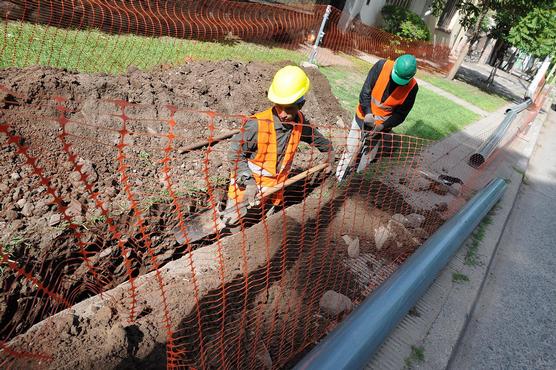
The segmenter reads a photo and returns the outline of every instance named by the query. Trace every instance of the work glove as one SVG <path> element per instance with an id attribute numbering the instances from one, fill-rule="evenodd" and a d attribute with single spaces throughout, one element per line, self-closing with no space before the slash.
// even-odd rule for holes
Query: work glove
<path id="1" fill-rule="evenodd" d="M 384 127 L 384 125 L 382 124 L 377 124 L 379 125 L 374 125 L 374 127 L 372 127 L 372 131 L 375 133 L 377 133 L 383 131 Z"/>
<path id="2" fill-rule="evenodd" d="M 372 113 L 369 113 L 365 115 L 364 120 L 365 126 L 370 127 L 374 126 L 375 119 Z"/>
<path id="3" fill-rule="evenodd" d="M 258 187 L 254 181 L 253 179 L 253 182 L 249 182 L 246 186 L 244 195 L 245 193 L 244 201 L 248 203 L 249 205 L 253 205 L 256 203 L 258 191 Z"/>
<path id="4" fill-rule="evenodd" d="M 243 201 L 249 204 L 254 204 L 258 190 L 257 184 L 253 178 L 250 174 L 244 173 L 237 176 L 236 182 L 240 189 L 245 191 L 244 195 L 244 199 Z"/>

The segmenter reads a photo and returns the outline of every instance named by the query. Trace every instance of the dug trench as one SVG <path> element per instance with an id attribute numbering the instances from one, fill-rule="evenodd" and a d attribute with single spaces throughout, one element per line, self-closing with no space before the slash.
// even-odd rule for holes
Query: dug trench
<path id="1" fill-rule="evenodd" d="M 196 366 L 220 364 L 254 365 L 264 352 L 280 363 L 323 333 L 337 318 L 319 314 L 319 299 L 327 288 L 343 294 L 356 301 L 419 244 L 442 222 L 434 212 L 424 212 L 426 228 L 401 232 L 396 243 L 376 248 L 373 230 L 388 223 L 393 213 L 418 213 L 398 195 L 398 204 L 369 202 L 370 197 L 382 191 L 396 192 L 380 182 L 353 181 L 346 191 L 326 183 L 316 188 L 303 203 L 295 205 L 236 235 L 193 246 L 179 246 L 170 231 L 180 218 L 215 204 L 225 190 L 229 166 L 226 161 L 229 142 L 220 142 L 209 149 L 180 154 L 179 148 L 239 127 L 243 120 L 231 114 L 249 114 L 266 108 L 265 89 L 278 65 L 196 62 L 176 68 L 163 68 L 148 73 L 131 68 L 127 76 L 87 75 L 40 67 L 0 70 L 3 104 L 2 111 L 3 139 L 13 140 L 2 148 L 2 203 L 0 211 L 4 262 L 16 261 L 2 270 L 0 303 L 2 340 L 13 339 L 14 348 L 52 355 L 51 368 L 91 366 L 97 361 L 108 365 L 157 367 L 166 362 L 166 345 L 172 361 Z M 306 115 L 339 145 L 347 115 L 336 101 L 325 78 L 311 69 L 312 91 L 307 97 Z M 348 224 L 361 241 L 361 259 L 349 262 L 340 233 Z M 299 172 L 316 164 L 320 158 L 308 148 L 302 148 L 294 165 Z M 167 316 L 173 333 L 167 337 L 164 321 Z M 261 342 L 264 348 L 253 352 L 252 345 Z M 173 142 L 167 133 L 174 121 Z M 51 344 L 64 342 L 53 352 Z M 29 276 L 35 276 L 42 285 L 38 286 Z M 364 215 L 347 222 L 355 213 Z M 114 339 L 99 344 L 108 335 Z M 300 328 L 296 321 L 308 323 Z M 234 330 L 242 322 L 242 331 Z M 160 163 L 170 163 L 166 170 Z M 226 347 L 219 346 L 226 337 Z"/>

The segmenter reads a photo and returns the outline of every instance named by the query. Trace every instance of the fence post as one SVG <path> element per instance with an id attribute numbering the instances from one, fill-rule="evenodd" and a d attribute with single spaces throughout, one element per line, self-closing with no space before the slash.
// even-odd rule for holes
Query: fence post
<path id="1" fill-rule="evenodd" d="M 539 68 L 534 78 L 528 88 L 525 97 L 528 98 L 534 99 L 536 98 L 536 94 L 542 79 L 545 75 L 548 70 L 550 63 L 551 59 L 548 55 L 544 60 L 542 64 Z"/>
<path id="2" fill-rule="evenodd" d="M 317 53 L 319 44 L 325 33 L 324 34 L 324 29 L 328 19 L 331 12 L 331 5 L 328 5 L 324 14 L 323 19 L 321 23 L 319 31 L 314 44 L 308 60 L 309 63 L 314 64 L 314 61 L 316 58 Z"/>

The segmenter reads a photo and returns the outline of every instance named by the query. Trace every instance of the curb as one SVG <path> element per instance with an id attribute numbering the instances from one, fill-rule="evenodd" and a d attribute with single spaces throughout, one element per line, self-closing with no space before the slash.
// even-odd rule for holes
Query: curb
<path id="1" fill-rule="evenodd" d="M 501 237 L 521 186 L 523 176 L 523 172 L 517 170 L 512 163 L 506 163 L 497 172 L 497 176 L 509 179 L 508 188 L 501 201 L 464 244 L 415 306 L 397 326 L 368 365 L 366 369 L 444 369 L 448 367 L 468 324 L 486 280 Z M 518 167 L 527 167 L 541 129 L 547 117 L 547 113 L 540 113 L 532 123 L 527 140 L 522 145 L 519 151 L 522 157 Z M 468 255 L 470 248 L 477 251 Z"/>

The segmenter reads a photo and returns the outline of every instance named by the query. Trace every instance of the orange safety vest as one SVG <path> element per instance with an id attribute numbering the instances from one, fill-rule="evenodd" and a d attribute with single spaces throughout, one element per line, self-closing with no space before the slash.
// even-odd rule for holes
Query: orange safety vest
<path id="1" fill-rule="evenodd" d="M 277 168 L 278 159 L 276 133 L 274 126 L 273 110 L 271 108 L 263 112 L 256 114 L 254 118 L 258 120 L 257 152 L 254 158 L 248 160 L 249 167 L 260 191 L 264 191 L 265 188 L 274 186 L 285 181 L 288 177 L 296 151 L 301 139 L 302 127 L 304 123 L 303 115 L 298 113 L 300 123 L 294 125 L 289 141 L 285 149 L 285 153 L 280 168 Z M 228 199 L 233 200 L 237 203 L 243 201 L 244 191 L 239 188 L 235 182 L 235 173 L 232 174 L 228 191 Z M 278 205 L 283 201 L 283 191 L 279 191 L 274 195 L 272 200 L 273 204 Z"/>
<path id="2" fill-rule="evenodd" d="M 406 85 L 396 87 L 392 94 L 383 102 L 381 104 L 381 100 L 385 90 L 389 82 L 393 67 L 394 67 L 394 61 L 387 60 L 384 65 L 374 86 L 371 93 L 371 111 L 375 118 L 375 124 L 378 125 L 383 123 L 388 117 L 392 115 L 394 108 L 403 104 L 416 83 L 415 78 L 412 78 L 410 82 Z M 359 103 L 356 113 L 359 118 L 363 120 L 365 115 L 364 114 L 361 106 Z"/>

